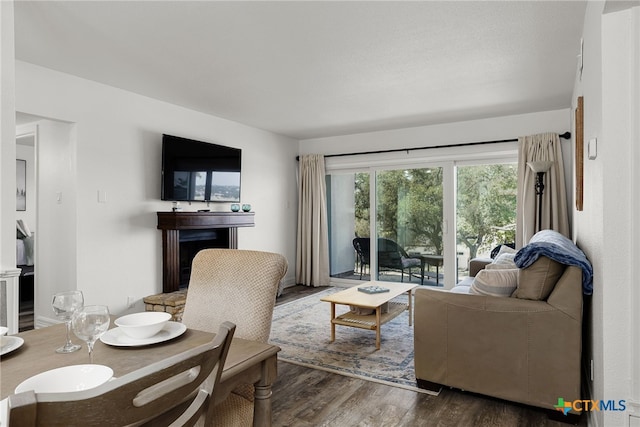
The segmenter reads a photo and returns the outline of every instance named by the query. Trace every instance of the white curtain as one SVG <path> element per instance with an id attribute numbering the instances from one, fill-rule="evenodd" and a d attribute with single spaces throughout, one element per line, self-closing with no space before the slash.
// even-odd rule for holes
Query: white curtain
<path id="1" fill-rule="evenodd" d="M 296 283 L 315 287 L 329 285 L 329 256 L 328 233 L 328 217 L 326 199 L 325 164 L 323 155 L 304 155 L 299 158 L 298 208 L 297 250 L 296 259 Z"/>
<path id="2" fill-rule="evenodd" d="M 544 174 L 544 189 L 542 201 L 541 229 L 552 229 L 570 238 L 570 232 L 568 218 L 567 199 L 564 175 L 564 168 L 560 140 L 558 134 L 552 133 L 543 133 L 519 138 L 518 182 L 517 199 L 517 213 L 516 246 L 521 249 L 537 231 L 538 199 L 535 189 L 536 173 L 527 166 L 527 162 L 540 161 L 553 161 L 552 167 Z"/>

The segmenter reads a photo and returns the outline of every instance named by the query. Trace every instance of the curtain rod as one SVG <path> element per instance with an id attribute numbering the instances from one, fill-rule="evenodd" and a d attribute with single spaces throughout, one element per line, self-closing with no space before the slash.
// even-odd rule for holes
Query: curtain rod
<path id="1" fill-rule="evenodd" d="M 324 157 L 336 157 L 360 155 L 399 152 L 407 152 L 417 150 L 458 147 L 479 145 L 512 142 L 518 142 L 517 137 L 512 139 L 496 140 L 465 143 L 450 144 L 434 146 L 394 149 L 371 151 L 364 152 L 346 153 L 325 155 Z M 571 139 L 571 134 L 569 131 L 559 135 L 560 138 L 567 139 Z M 299 156 L 296 156 L 296 160 L 299 160 Z"/>

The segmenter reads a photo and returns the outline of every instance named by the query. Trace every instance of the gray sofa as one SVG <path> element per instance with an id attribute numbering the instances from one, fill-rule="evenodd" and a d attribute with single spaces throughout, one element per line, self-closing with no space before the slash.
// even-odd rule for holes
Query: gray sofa
<path id="1" fill-rule="evenodd" d="M 418 382 L 434 383 L 543 408 L 554 409 L 559 397 L 569 402 L 580 398 L 583 268 L 561 264 L 541 255 L 533 264 L 518 271 L 518 287 L 512 296 L 502 297 L 451 292 L 421 288 L 415 291 L 415 371 Z"/>

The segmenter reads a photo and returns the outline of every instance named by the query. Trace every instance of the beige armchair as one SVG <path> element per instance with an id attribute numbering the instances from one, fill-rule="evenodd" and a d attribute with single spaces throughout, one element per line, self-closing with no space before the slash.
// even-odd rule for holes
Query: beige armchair
<path id="1" fill-rule="evenodd" d="M 554 287 L 547 281 L 544 285 L 550 292 L 547 297 L 534 300 L 523 291 L 520 297 L 500 297 L 463 294 L 422 288 L 415 292 L 415 371 L 419 383 L 444 385 L 539 407 L 553 409 L 560 397 L 569 402 L 581 398 L 580 390 L 582 315 L 582 270 L 578 267 L 556 264 Z M 518 287 L 518 293 L 522 286 L 534 279 L 532 274 L 524 274 L 521 269 Z M 531 268 L 535 268 L 537 263 L 552 265 L 549 259 L 542 257 Z"/>
<path id="2" fill-rule="evenodd" d="M 211 332 L 215 332 L 220 324 L 227 320 L 236 324 L 235 337 L 266 343 L 269 338 L 274 307 L 279 285 L 287 270 L 287 261 L 282 255 L 266 252 L 229 249 L 207 249 L 198 253 L 193 261 L 191 275 L 183 317 L 183 322 L 190 328 Z M 253 418 L 253 384 L 234 390 L 225 401 L 215 407 L 213 426 L 251 426 Z"/>

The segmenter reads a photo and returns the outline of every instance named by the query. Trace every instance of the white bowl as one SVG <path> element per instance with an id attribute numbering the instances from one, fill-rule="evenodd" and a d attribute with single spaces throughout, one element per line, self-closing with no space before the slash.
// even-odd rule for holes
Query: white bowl
<path id="1" fill-rule="evenodd" d="M 87 364 L 85 365 L 76 365 L 68 366 L 47 371 L 27 379 L 16 387 L 15 393 L 20 393 L 25 391 L 32 390 L 36 393 L 55 393 L 81 391 L 96 387 L 110 380 L 113 376 L 113 370 L 107 366 L 99 365 Z"/>
<path id="2" fill-rule="evenodd" d="M 152 337 L 160 331 L 171 318 L 171 314 L 164 312 L 142 312 L 128 315 L 116 319 L 114 323 L 128 336 L 135 339 L 144 339 Z"/>

